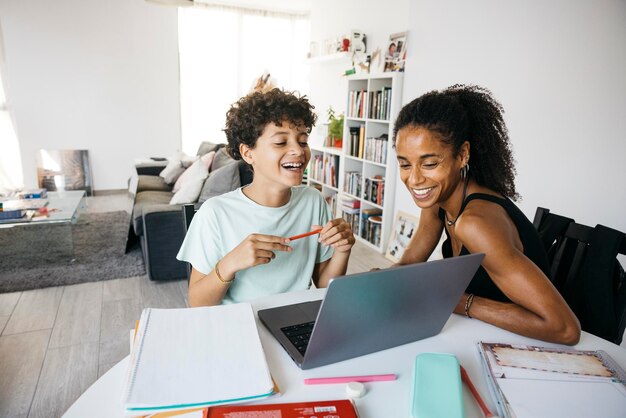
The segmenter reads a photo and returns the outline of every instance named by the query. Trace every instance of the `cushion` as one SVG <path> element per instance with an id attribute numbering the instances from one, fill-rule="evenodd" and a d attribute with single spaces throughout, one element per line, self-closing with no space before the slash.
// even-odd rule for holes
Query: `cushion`
<path id="1" fill-rule="evenodd" d="M 177 193 L 181 188 L 183 184 L 187 181 L 187 177 L 190 176 L 193 171 L 190 169 L 193 165 L 188 168 L 179 177 L 173 187 L 172 190 L 173 193 Z M 211 165 L 215 155 L 215 150 L 204 155 L 198 160 L 195 162 L 199 162 L 200 165 L 204 166 L 208 174 Z"/>
<path id="2" fill-rule="evenodd" d="M 227 152 L 224 146 L 217 151 L 214 159 L 210 168 L 210 172 L 217 170 L 222 167 L 231 163 L 234 161 L 231 156 Z"/>
<path id="3" fill-rule="evenodd" d="M 210 173 L 209 177 L 205 181 L 201 191 L 198 203 L 202 203 L 212 197 L 234 190 L 240 186 L 239 167 L 239 162 L 232 160 L 232 162 Z"/>
<path id="4" fill-rule="evenodd" d="M 162 177 L 154 175 L 138 175 L 138 183 L 136 193 L 143 191 L 171 191 L 171 185 L 168 185 Z"/>
<path id="5" fill-rule="evenodd" d="M 159 176 L 162 177 L 167 184 L 174 184 L 180 175 L 182 175 L 186 168 L 190 166 L 196 158 L 189 156 L 182 152 L 177 152 L 175 155 L 168 159 L 168 163 L 166 167 L 160 172 Z"/>
<path id="6" fill-rule="evenodd" d="M 221 146 L 223 144 L 218 144 L 206 141 L 205 141 L 200 144 L 197 152 L 197 156 L 201 156 L 206 154 L 212 151 L 217 151 L 217 148 Z"/>
<path id="7" fill-rule="evenodd" d="M 137 236 L 141 236 L 143 233 L 143 223 L 142 218 L 144 209 L 160 204 L 169 204 L 170 201 L 173 195 L 171 192 L 163 191 L 145 191 L 137 193 L 133 207 L 133 215 L 132 213 L 134 231 Z"/>
<path id="8" fill-rule="evenodd" d="M 179 204 L 193 203 L 197 201 L 206 178 L 209 175 L 208 170 L 209 162 L 208 167 L 203 160 L 211 160 L 211 162 L 215 152 L 213 152 L 206 155 L 211 157 L 206 159 L 205 159 L 204 156 L 198 160 L 187 169 L 184 174 L 185 177 L 181 183 L 179 190 L 178 189 L 170 201 L 170 205 Z"/>

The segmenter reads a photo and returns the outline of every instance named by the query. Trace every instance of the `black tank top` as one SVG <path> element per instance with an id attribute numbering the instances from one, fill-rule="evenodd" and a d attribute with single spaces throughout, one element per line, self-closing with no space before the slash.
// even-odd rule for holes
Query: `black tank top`
<path id="1" fill-rule="evenodd" d="M 503 207 L 513 222 L 517 229 L 523 248 L 523 254 L 532 261 L 549 277 L 549 266 L 546 253 L 536 230 L 532 224 L 515 204 L 509 199 L 481 193 L 475 193 L 466 197 L 461 207 L 459 214 L 461 214 L 469 202 L 475 199 L 480 199 L 489 201 L 497 204 Z M 509 298 L 499 289 L 491 279 L 486 270 L 480 266 L 466 290 L 466 293 L 471 293 L 483 297 L 502 302 L 511 302 Z M 450 237 L 446 228 L 446 234 L 447 238 L 444 242 L 442 248 L 442 253 L 445 259 L 453 256 Z M 439 213 L 439 218 L 445 222 L 445 214 L 444 210 L 440 208 Z M 461 247 L 460 255 L 466 255 L 470 253 L 465 247 Z"/>

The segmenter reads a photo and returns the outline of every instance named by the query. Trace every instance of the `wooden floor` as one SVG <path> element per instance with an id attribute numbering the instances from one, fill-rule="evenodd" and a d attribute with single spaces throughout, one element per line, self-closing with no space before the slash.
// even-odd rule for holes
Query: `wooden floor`
<path id="1" fill-rule="evenodd" d="M 145 276 L 4 294 L 0 294 L 0 418 L 60 417 L 79 396 L 100 376 L 129 353 L 128 334 L 144 307 L 171 308 L 186 307 L 187 280 L 168 282 L 152 282 Z M 386 267 L 391 263 L 381 255 L 360 243 L 353 248 L 348 272 L 366 271 L 374 267 Z M 98 212 L 129 209 L 128 201 L 125 193 L 88 198 L 88 212 Z"/>

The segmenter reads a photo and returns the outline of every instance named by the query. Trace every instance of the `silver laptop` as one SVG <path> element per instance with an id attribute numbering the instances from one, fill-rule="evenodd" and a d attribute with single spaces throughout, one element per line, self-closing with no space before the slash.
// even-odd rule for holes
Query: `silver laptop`
<path id="1" fill-rule="evenodd" d="M 338 277 L 331 281 L 324 299 L 316 301 L 277 307 L 258 311 L 259 318 L 301 368 L 308 369 L 333 363 L 430 337 L 440 332 L 481 263 L 485 254 L 471 254 L 463 256 Z"/>

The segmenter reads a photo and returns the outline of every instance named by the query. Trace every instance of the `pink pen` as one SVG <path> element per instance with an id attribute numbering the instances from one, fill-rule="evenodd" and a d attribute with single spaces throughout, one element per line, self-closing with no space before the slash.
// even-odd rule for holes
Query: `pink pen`
<path id="1" fill-rule="evenodd" d="M 308 385 L 317 384 L 335 384 L 339 383 L 360 382 L 392 381 L 397 379 L 397 374 L 382 374 L 380 375 L 350 376 L 340 377 L 314 378 L 310 378 L 304 379 L 304 383 Z"/>

